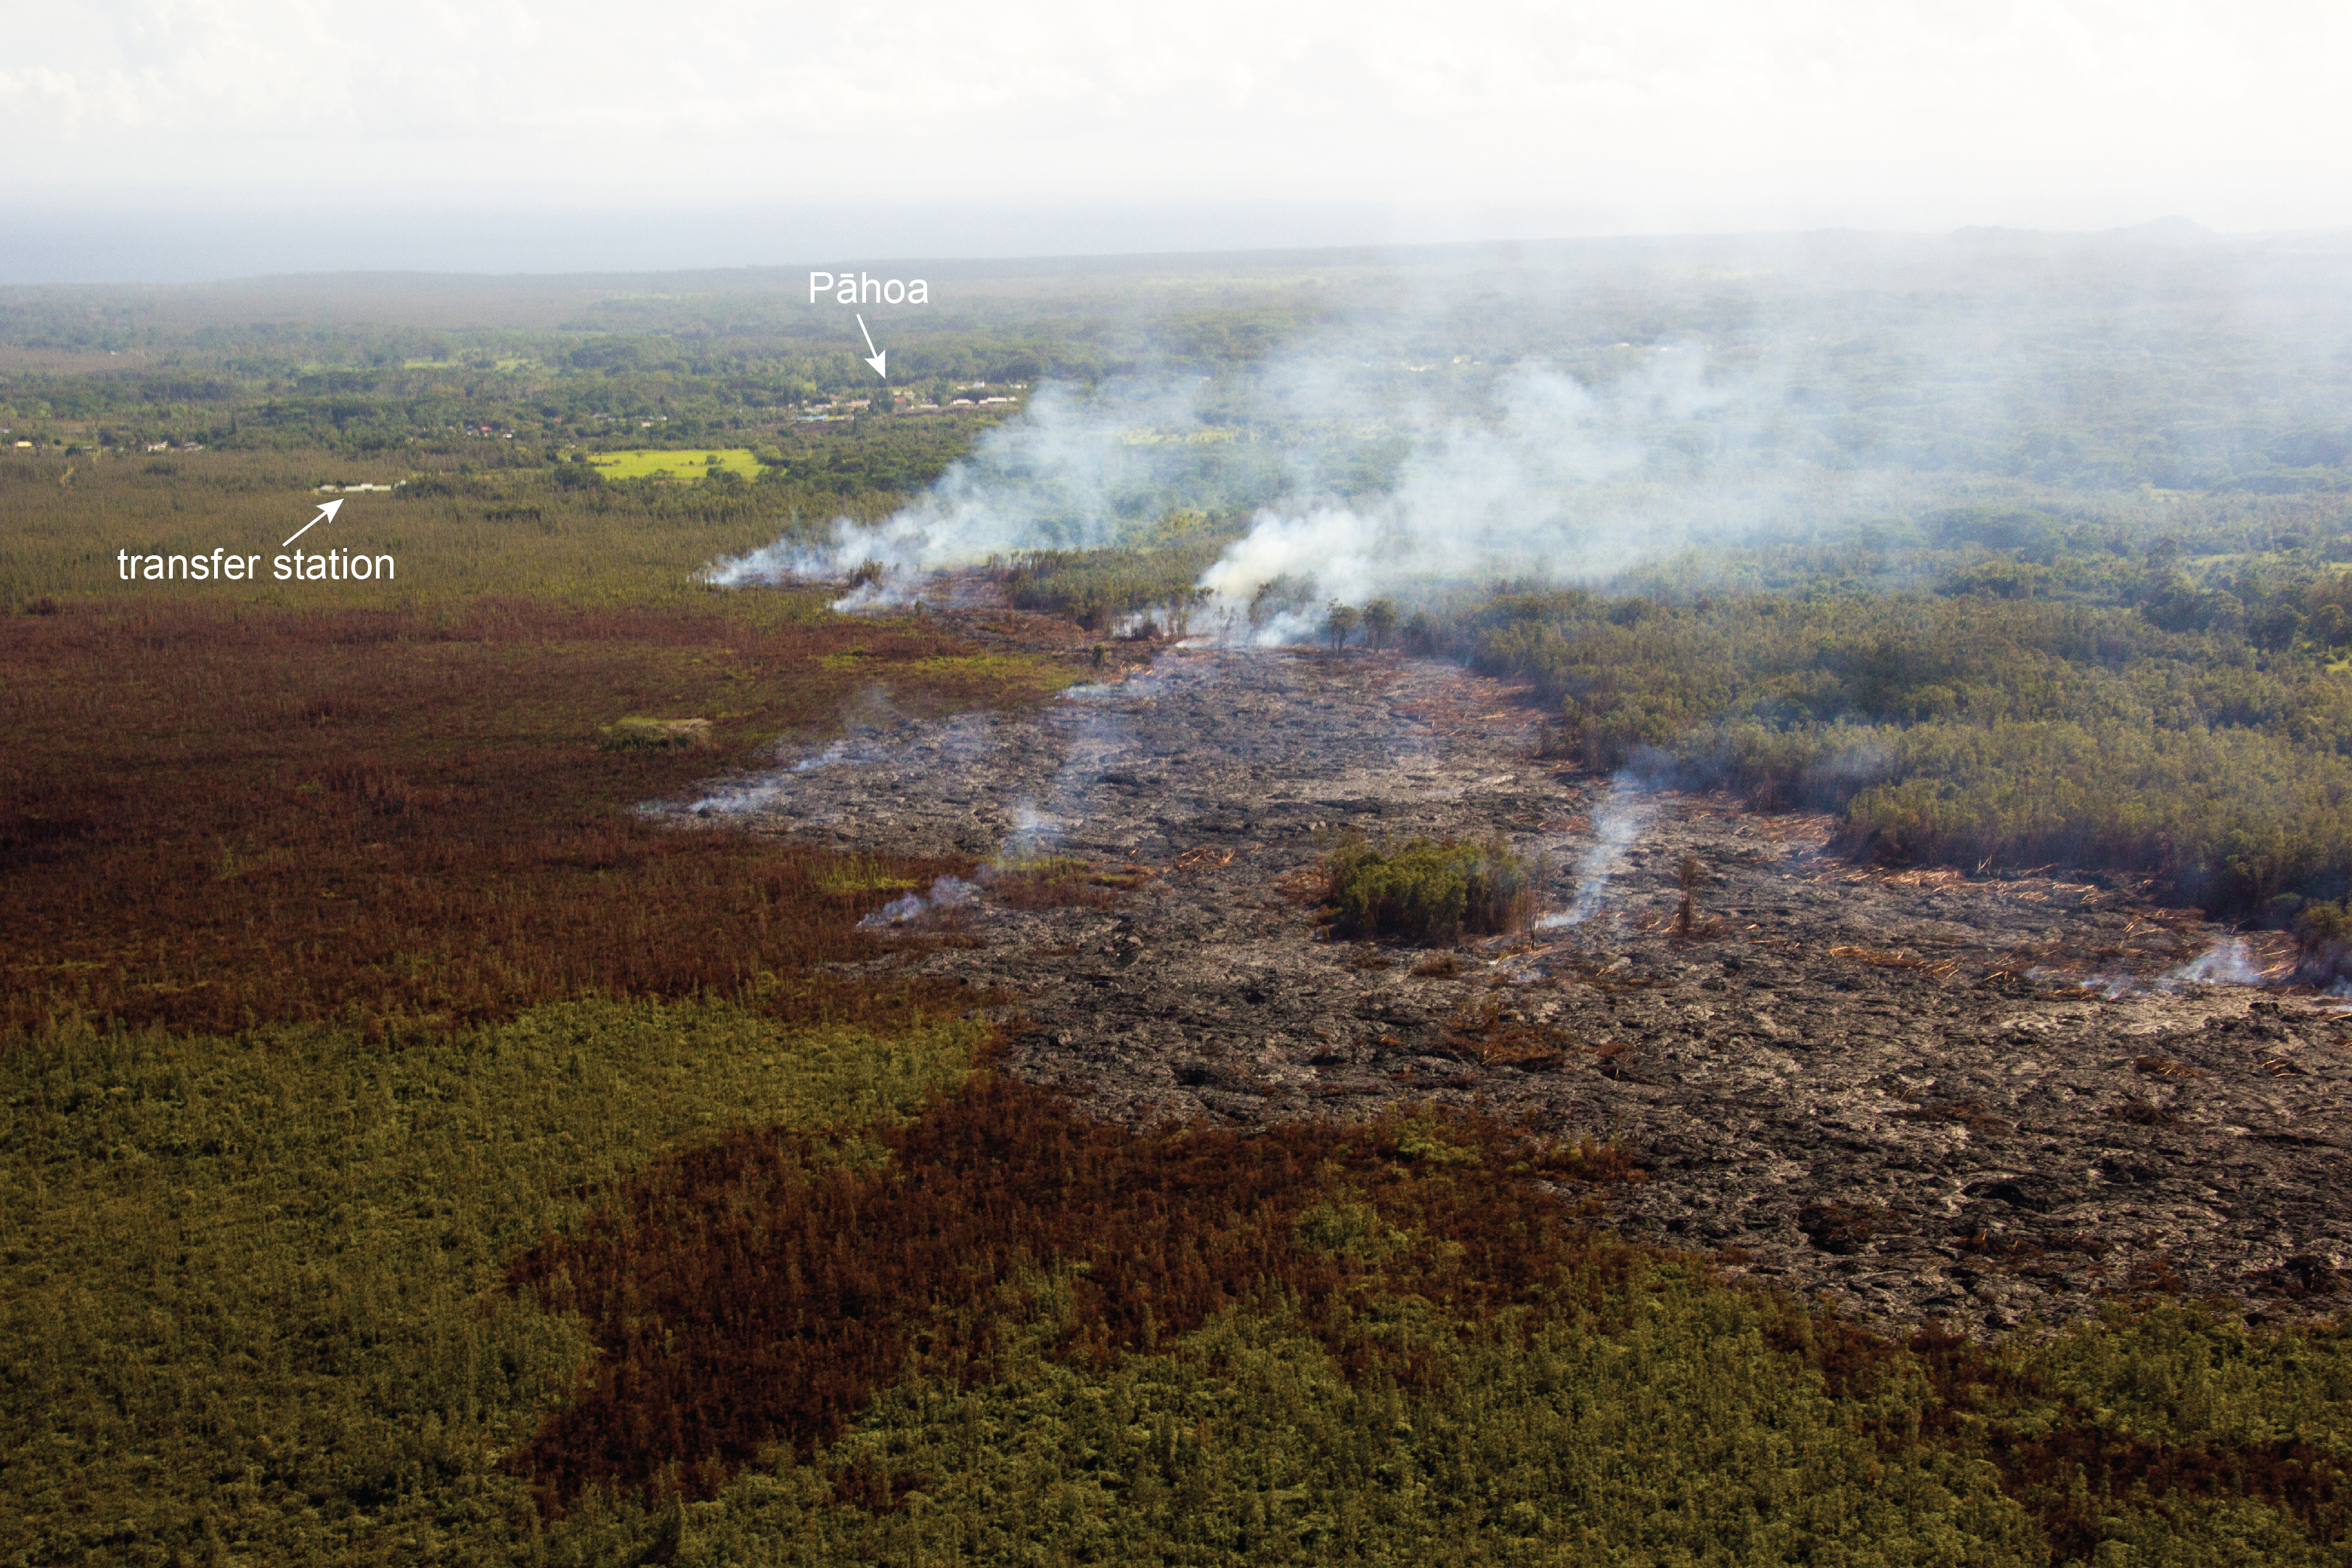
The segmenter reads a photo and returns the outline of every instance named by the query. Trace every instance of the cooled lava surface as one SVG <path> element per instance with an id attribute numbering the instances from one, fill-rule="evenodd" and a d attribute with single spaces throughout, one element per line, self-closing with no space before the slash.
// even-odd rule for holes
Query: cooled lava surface
<path id="1" fill-rule="evenodd" d="M 1137 1123 L 1370 1116 L 1404 1101 L 1475 1105 L 1548 1137 L 1617 1143 L 1644 1173 L 1607 1189 L 1605 1223 L 1893 1324 L 1930 1319 L 1999 1331 L 2156 1291 L 2229 1298 L 2276 1320 L 2340 1310 L 2352 1293 L 2352 1211 L 2344 1179 L 2352 1145 L 2352 1020 L 2329 998 L 2246 983 L 2277 955 L 2099 875 L 1982 876 L 1870 866 L 1832 847 L 1833 822 L 1583 774 L 1535 756 L 1537 711 L 1509 688 L 1444 665 L 1371 654 L 1171 649 L 1038 711 L 922 721 L 880 717 L 674 810 L 682 823 L 787 836 L 835 847 L 970 856 L 1002 873 L 875 900 L 889 965 L 1018 997 L 1010 1071 L 1066 1089 L 1097 1115 Z M 1329 939 L 1315 901 L 1314 868 L 1335 834 L 1507 840 L 1546 862 L 1548 924 L 1446 952 Z M 1685 857 L 1700 869 L 1690 931 L 1675 930 Z"/>

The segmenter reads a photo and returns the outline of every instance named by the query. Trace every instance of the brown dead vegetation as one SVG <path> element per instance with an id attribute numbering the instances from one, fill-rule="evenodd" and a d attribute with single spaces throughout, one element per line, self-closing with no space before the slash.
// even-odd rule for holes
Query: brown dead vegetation
<path id="1" fill-rule="evenodd" d="M 1087 1122 L 1045 1091 L 983 1073 L 908 1124 L 868 1131 L 885 1159 L 844 1164 L 825 1139 L 751 1130 L 678 1155 L 628 1185 L 579 1238 L 550 1239 L 513 1266 L 511 1282 L 582 1316 L 600 1354 L 576 1395 L 508 1464 L 540 1479 L 551 1506 L 594 1489 L 706 1497 L 772 1443 L 806 1456 L 834 1437 L 879 1387 L 918 1371 L 971 1384 L 991 1379 L 1010 1328 L 1052 1311 L 1051 1354 L 1090 1365 L 1157 1346 L 1229 1307 L 1286 1308 L 1353 1378 L 1373 1373 L 1413 1387 L 1441 1374 L 1430 1352 L 1383 1338 L 1360 1310 L 1375 1293 L 1415 1296 L 1474 1335 L 1526 1334 L 1531 1320 L 1517 1307 L 1593 1310 L 1638 1261 L 1632 1248 L 1576 1228 L 1570 1209 L 1520 1177 L 1621 1183 L 1639 1173 L 1623 1153 L 1592 1142 L 1536 1146 L 1491 1120 L 1421 1110 L 1367 1124 L 1290 1123 L 1254 1132 L 1213 1128 L 1139 1132 Z M 1382 1245 L 1357 1248 L 1346 1237 L 1376 1224 Z"/>
<path id="2" fill-rule="evenodd" d="M 1184 851 L 1171 862 L 1171 870 L 1180 873 L 1192 873 L 1223 868 L 1232 864 L 1236 853 L 1234 849 L 1207 846 L 1200 846 Z"/>
<path id="3" fill-rule="evenodd" d="M 686 749 L 708 746 L 712 743 L 712 723 L 708 718 L 664 719 L 625 717 L 601 730 L 599 745 L 607 750 L 645 750 Z"/>
<path id="4" fill-rule="evenodd" d="M 2145 1076 L 2174 1080 L 2200 1079 L 2207 1076 L 2204 1071 L 2161 1056 L 2145 1054 L 2132 1061 L 2134 1071 Z"/>
<path id="5" fill-rule="evenodd" d="M 1958 973 L 1960 964 L 1957 958 L 1927 959 L 1907 949 L 1880 949 L 1859 945 L 1845 944 L 1830 947 L 1828 951 L 1830 956 L 1880 968 L 1919 970 L 1939 979 L 1948 979 Z"/>
<path id="6" fill-rule="evenodd" d="M 555 604 L 485 601 L 450 612 L 257 610 L 182 602 L 127 613 L 0 618 L 0 1032 L 76 1016 L 226 1032 L 265 1021 L 352 1017 L 374 1030 L 493 1017 L 544 999 L 582 994 L 725 994 L 786 1015 L 887 1023 L 923 1006 L 923 986 L 836 983 L 815 972 L 878 951 L 856 928 L 863 896 L 830 890 L 835 858 L 744 834 L 674 831 L 634 814 L 633 804 L 677 795 L 713 766 L 700 747 L 596 747 L 614 713 L 702 711 L 720 749 L 829 724 L 846 700 L 887 679 L 895 702 L 934 709 L 1021 700 L 1003 659 L 959 659 L 961 645 L 925 626 L 752 618 L 740 603 L 587 611 Z M 892 874 L 918 881 L 968 863 L 891 858 Z"/>
<path id="7" fill-rule="evenodd" d="M 2296 1300 L 2336 1298 L 2352 1292 L 2352 1274 L 2334 1267 L 2326 1259 L 2312 1255 L 2296 1255 L 2270 1268 L 2244 1276 L 2247 1283 L 2263 1293 Z"/>
<path id="8" fill-rule="evenodd" d="M 1056 860 L 995 869 L 983 875 L 989 898 L 1005 908 L 1030 912 L 1059 909 L 1108 909 L 1115 902 L 1114 888 L 1139 885 L 1140 879 L 1122 885 L 1105 881 L 1091 864 L 1080 861 Z"/>
<path id="9" fill-rule="evenodd" d="M 1574 1045 L 1563 1031 L 1509 1014 L 1490 996 L 1452 1021 L 1441 1044 L 1446 1053 L 1483 1067 L 1511 1066 L 1532 1071 L 1553 1070 L 1561 1066 Z"/>

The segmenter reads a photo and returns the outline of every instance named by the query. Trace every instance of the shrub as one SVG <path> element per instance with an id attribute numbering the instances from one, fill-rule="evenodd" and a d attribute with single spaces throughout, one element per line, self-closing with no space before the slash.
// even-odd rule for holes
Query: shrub
<path id="1" fill-rule="evenodd" d="M 1495 934 L 1525 929 L 1535 912 L 1541 866 L 1531 866 L 1499 837 L 1482 845 L 1414 838 L 1401 845 L 1374 846 L 1352 835 L 1324 858 L 1327 896 L 1336 908 L 1334 929 L 1344 937 L 1395 937 L 1423 943 L 1445 943 L 1465 935 Z"/>
<path id="2" fill-rule="evenodd" d="M 2298 949 L 2297 981 L 2305 984 L 2326 986 L 2352 976 L 2352 900 L 2331 902 L 2316 900 L 2304 906 L 2294 924 Z"/>
<path id="3" fill-rule="evenodd" d="M 1146 622 L 1181 637 L 1191 634 L 1192 616 L 1210 600 L 1196 584 L 1201 575 L 1213 562 L 1233 531 L 1197 514 L 1177 513 L 1157 523 L 1137 548 L 1023 552 L 991 566 L 1014 607 L 1067 616 L 1090 631 L 1107 628 L 1131 616 L 1142 616 Z"/>
<path id="4" fill-rule="evenodd" d="M 2300 644 L 2249 642 L 2242 631 L 2282 602 L 2243 585 L 2236 618 L 2198 633 L 2169 631 L 2134 605 L 1960 594 L 1734 594 L 1675 603 L 1574 593 L 1499 595 L 1455 618 L 1437 643 L 1463 647 L 1482 672 L 1524 681 L 1560 708 L 1538 733 L 1538 752 L 1604 773 L 1631 765 L 1692 787 L 1731 786 L 1765 809 L 1794 807 L 1847 813 L 1851 841 L 1890 858 L 1975 866 L 2095 865 L 2158 879 L 2175 898 L 2243 915 L 2283 893 L 2334 900 L 2352 883 L 2352 844 L 2342 803 L 2352 794 L 2352 689 Z"/>

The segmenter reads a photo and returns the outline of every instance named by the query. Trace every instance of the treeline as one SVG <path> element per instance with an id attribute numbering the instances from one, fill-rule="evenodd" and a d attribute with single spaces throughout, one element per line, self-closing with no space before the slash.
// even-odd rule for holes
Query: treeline
<path id="1" fill-rule="evenodd" d="M 1137 531 L 1130 542 L 1120 547 L 1068 551 L 1037 550 L 992 561 L 989 567 L 1015 607 L 1067 616 L 1087 629 L 1110 630 L 1122 627 L 1145 635 L 1166 633 L 1180 636 L 1209 628 L 1195 624 L 1211 596 L 1196 584 L 1241 529 L 1240 520 L 1181 509 Z"/>
<path id="2" fill-rule="evenodd" d="M 996 272 L 887 323 L 894 386 L 1207 378 L 1202 407 L 1294 441 L 1318 409 L 1359 424 L 1397 408 L 1507 421 L 1529 366 L 1624 393 L 1612 417 L 1654 423 L 1649 462 L 1660 479 L 1762 467 L 1813 473 L 1928 476 L 1948 487 L 1995 478 L 2083 495 L 2167 492 L 2346 497 L 2352 485 L 2352 360 L 2344 356 L 2347 256 L 2311 242 L 2088 247 L 2026 237 L 1905 243 L 1685 242 L 1659 250 L 1598 246 L 1489 257 L 1365 253 L 1232 266 L 1036 264 L 1029 279 Z M 569 279 L 282 280 L 264 289 L 0 289 L 0 423 L 113 423 L 145 432 L 198 422 L 216 444 L 229 409 L 249 428 L 300 429 L 306 440 L 360 443 L 457 416 L 592 437 L 596 420 L 668 419 L 667 437 L 696 441 L 754 415 L 874 389 L 854 327 L 836 312 L 813 311 L 795 276 L 776 270 L 743 279 Z M 1403 448 L 1368 439 L 1320 470 L 1318 484 L 1343 493 L 1389 485 Z"/>
<path id="3" fill-rule="evenodd" d="M 871 369 L 852 354 L 777 360 L 744 355 L 675 357 L 621 342 L 581 349 L 549 361 L 528 358 L 322 369 L 270 364 L 182 370 L 0 375 L 0 424 L 41 444 L 122 448 L 155 443 L 254 449 L 306 449 L 362 456 L 471 437 L 484 426 L 497 437 L 588 446 L 676 445 L 761 433 L 814 405 L 874 397 L 905 405 L 926 402 L 992 416 L 1008 405 L 978 405 L 982 397 L 1018 399 L 1044 370 L 1034 353 L 894 352 L 895 386 L 877 386 Z"/>
<path id="4" fill-rule="evenodd" d="M 1418 624 L 1421 647 L 1449 647 L 1488 673 L 1528 681 L 1559 709 L 1545 749 L 1595 770 L 1635 769 L 1687 784 L 1733 786 L 1763 805 L 1843 810 L 1853 842 L 1893 858 L 2031 866 L 2062 861 L 2148 875 L 2213 910 L 2291 918 L 2305 900 L 2342 899 L 2352 883 L 2352 681 L 2342 667 L 2352 574 L 2333 572 L 2294 584 L 2249 583 L 2247 598 L 2166 575 L 2130 605 L 2009 600 L 1979 594 L 1736 595 L 1674 602 L 1572 592 L 1501 595 L 1461 619 Z M 2171 622 L 2184 595 L 2201 605 L 2192 626 Z"/>

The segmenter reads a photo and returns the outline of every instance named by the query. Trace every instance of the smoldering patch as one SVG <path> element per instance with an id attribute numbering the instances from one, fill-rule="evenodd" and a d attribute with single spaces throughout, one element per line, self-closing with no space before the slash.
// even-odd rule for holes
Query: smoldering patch
<path id="1" fill-rule="evenodd" d="M 1541 917 L 1536 924 L 1539 930 L 1581 925 L 1603 910 L 1612 879 L 1622 868 L 1627 853 L 1638 841 L 1655 813 L 1655 793 L 1644 779 L 1628 769 L 1612 778 L 1608 796 L 1593 815 L 1593 840 L 1579 862 L 1575 879 L 1575 890 L 1570 909 Z"/>
<path id="2" fill-rule="evenodd" d="M 859 926 L 865 929 L 883 929 L 913 923 L 931 915 L 964 910 L 978 900 L 982 885 L 948 874 L 936 879 L 927 892 L 905 894 L 860 920 Z"/>

